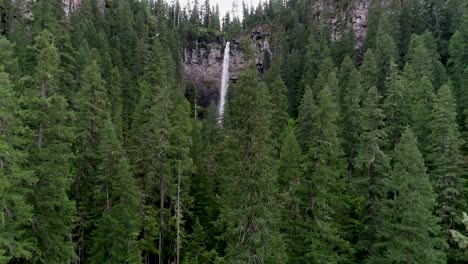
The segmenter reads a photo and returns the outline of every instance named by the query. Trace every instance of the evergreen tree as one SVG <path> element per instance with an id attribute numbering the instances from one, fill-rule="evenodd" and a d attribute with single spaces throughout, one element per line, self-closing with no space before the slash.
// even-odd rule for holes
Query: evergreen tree
<path id="1" fill-rule="evenodd" d="M 346 57 L 343 61 L 340 71 L 340 100 L 341 120 L 340 124 L 341 134 L 343 137 L 343 149 L 347 159 L 347 168 L 349 173 L 352 173 L 354 166 L 354 162 L 357 155 L 359 141 L 359 137 L 361 130 L 361 126 L 360 107 L 362 95 L 360 73 L 355 68 L 350 58 Z"/>
<path id="2" fill-rule="evenodd" d="M 339 113 L 330 89 L 327 85 L 317 96 L 316 110 L 313 120 L 314 125 L 310 133 L 309 148 L 304 165 L 306 169 L 304 180 L 303 199 L 302 203 L 304 207 L 301 211 L 305 212 L 306 227 L 304 241 L 308 245 L 303 253 L 303 262 L 317 262 L 338 263 L 349 257 L 350 247 L 346 241 L 341 237 L 338 216 L 345 206 L 339 196 L 346 193 L 345 180 L 346 164 L 338 132 Z"/>
<path id="3" fill-rule="evenodd" d="M 386 79 L 391 75 L 392 71 L 392 66 L 396 61 L 396 49 L 394 41 L 392 37 L 388 31 L 388 21 L 385 15 L 382 16 L 379 21 L 379 26 L 377 34 L 376 43 L 375 49 L 376 55 L 377 68 L 379 69 L 377 87 L 381 93 L 384 91 Z"/>
<path id="4" fill-rule="evenodd" d="M 279 207 L 276 196 L 277 190 L 276 186 L 277 175 L 273 153 L 271 145 L 272 140 L 270 130 L 271 122 L 269 98 L 265 84 L 257 82 L 255 69 L 251 66 L 230 91 L 234 91 L 232 104 L 229 105 L 225 120 L 227 127 L 229 127 L 226 150 L 229 150 L 230 159 L 225 161 L 227 165 L 224 169 L 223 174 L 225 184 L 222 192 L 223 206 L 220 217 L 227 226 L 225 236 L 227 245 L 226 252 L 226 261 L 234 263 L 285 263 L 286 259 L 282 237 L 279 231 Z"/>
<path id="5" fill-rule="evenodd" d="M 219 146 L 222 139 L 221 129 L 219 123 L 217 108 L 215 104 L 211 104 L 208 108 L 203 120 L 195 123 L 193 129 L 193 143 L 191 156 L 197 169 L 192 177 L 191 188 L 191 196 L 194 198 L 193 211 L 194 216 L 200 227 L 198 227 L 196 222 L 192 233 L 193 239 L 186 252 L 191 255 L 198 255 L 198 252 L 192 252 L 194 246 L 199 245 L 201 238 L 195 237 L 197 231 L 206 235 L 202 243 L 209 249 L 218 247 L 219 241 L 207 238 L 213 238 L 219 235 L 218 231 L 212 228 L 218 218 L 220 207 L 219 200 L 217 196 L 220 182 L 217 165 L 219 161 L 218 155 L 219 151 Z"/>
<path id="6" fill-rule="evenodd" d="M 162 259 L 162 229 L 168 213 L 165 207 L 168 184 L 166 179 L 170 172 L 170 165 L 168 159 L 169 138 L 170 122 L 169 118 L 171 101 L 167 89 L 159 87 L 150 87 L 147 83 L 141 84 L 142 97 L 135 113 L 134 122 L 131 133 L 133 137 L 131 139 L 129 149 L 135 176 L 139 182 L 140 187 L 142 191 L 141 211 L 143 224 L 142 238 L 140 239 L 141 249 L 146 263 L 156 254 Z"/>
<path id="7" fill-rule="evenodd" d="M 377 239 L 374 244 L 377 254 L 369 258 L 369 263 L 446 263 L 444 249 L 446 245 L 444 240 L 441 236 L 441 229 L 438 223 L 438 218 L 432 214 L 436 201 L 422 156 L 417 147 L 417 141 L 410 129 L 406 129 L 394 151 L 393 168 L 390 173 L 386 188 L 389 198 L 384 200 L 384 205 L 378 216 L 380 225 L 376 235 Z"/>
<path id="8" fill-rule="evenodd" d="M 7 263 L 13 259 L 30 259 L 35 248 L 35 243 L 27 229 L 30 225 L 33 218 L 31 205 L 27 198 L 31 194 L 33 186 L 36 180 L 30 169 L 26 167 L 25 152 L 20 148 L 23 140 L 21 133 L 25 129 L 19 117 L 19 101 L 13 92 L 8 73 L 5 72 L 4 65 L 8 65 L 12 63 L 11 58 L 7 58 L 0 52 L 0 96 L 2 99 L 0 103 L 0 216 L 2 220 L 2 225 L 0 229 L 0 263 Z M 12 52 L 11 49 L 3 52 Z M 6 41 L 0 37 L 0 41 Z"/>
<path id="9" fill-rule="evenodd" d="M 455 218 L 459 210 L 464 208 L 463 199 L 465 192 L 465 181 L 461 170 L 462 162 L 462 157 L 460 151 L 460 147 L 462 143 L 456 121 L 456 105 L 449 86 L 445 84 L 439 91 L 435 100 L 431 116 L 429 141 L 430 139 L 430 151 L 428 155 L 428 161 L 429 173 L 437 199 L 438 205 L 436 208 L 436 213 L 442 220 L 443 226 L 449 228 L 453 229 L 456 223 Z"/>
<path id="10" fill-rule="evenodd" d="M 94 206 L 93 197 L 93 190 L 96 183 L 97 153 L 97 148 L 100 143 L 100 131 L 104 122 L 109 116 L 109 110 L 110 110 L 107 92 L 100 75 L 100 68 L 96 61 L 92 61 L 84 70 L 80 89 L 77 94 L 76 104 L 78 108 L 77 117 L 78 119 L 76 131 L 78 149 L 77 154 L 79 160 L 75 182 L 75 197 L 79 214 L 79 220 L 76 232 L 77 233 L 78 251 L 80 259 L 84 258 L 87 251 L 86 242 L 88 240 L 90 231 L 94 226 L 96 219 L 100 213 Z"/>
<path id="11" fill-rule="evenodd" d="M 386 136 L 384 129 L 384 122 L 385 116 L 379 104 L 381 98 L 377 91 L 376 87 L 371 87 L 367 92 L 362 105 L 363 131 L 360 137 L 359 150 L 356 159 L 356 173 L 351 182 L 354 190 L 363 202 L 360 209 L 362 229 L 357 246 L 360 251 L 365 254 L 371 256 L 376 254 L 373 244 L 376 238 L 375 237 L 376 232 L 379 228 L 379 223 L 376 218 L 382 206 L 381 199 L 386 196 L 384 183 L 386 178 L 389 167 L 387 155 L 382 151 L 385 144 Z"/>
<path id="12" fill-rule="evenodd" d="M 30 107 L 29 125 L 34 132 L 34 144 L 31 144 L 29 151 L 29 161 L 38 180 L 34 187 L 35 192 L 31 196 L 34 213 L 32 231 L 39 244 L 32 261 L 47 263 L 57 263 L 70 262 L 74 257 L 74 246 L 71 240 L 71 230 L 73 225 L 75 212 L 74 202 L 69 199 L 67 193 L 71 185 L 72 177 L 72 166 L 71 162 L 72 154 L 70 147 L 73 134 L 71 128 L 68 123 L 71 118 L 71 114 L 66 101 L 63 96 L 58 93 L 57 80 L 59 69 L 59 58 L 57 50 L 53 44 L 53 35 L 45 30 L 35 38 L 36 62 L 35 72 L 33 77 L 34 85 L 27 93 L 27 100 Z"/>
<path id="13" fill-rule="evenodd" d="M 420 150 L 424 158 L 427 158 L 428 147 L 430 144 L 429 138 L 430 130 L 429 126 L 431 117 L 431 113 L 433 106 L 435 98 L 434 90 L 428 77 L 424 77 L 415 83 L 415 88 L 413 92 L 414 97 L 414 101 L 412 105 L 411 113 L 412 119 L 412 126 L 415 132 L 414 132 L 418 140 Z"/>
<path id="14" fill-rule="evenodd" d="M 99 162 L 98 163 L 96 177 L 96 184 L 94 187 L 94 205 L 102 214 L 96 222 L 96 226 L 92 233 L 90 249 L 90 263 L 140 263 L 140 253 L 137 246 L 137 238 L 139 230 L 140 218 L 139 213 L 139 195 L 135 181 L 130 171 L 129 164 L 110 120 L 106 120 L 103 126 L 100 138 L 102 139 L 99 145 L 97 153 Z"/>
<path id="15" fill-rule="evenodd" d="M 395 71 L 394 71 L 387 80 L 386 85 L 386 97 L 383 104 L 384 111 L 386 118 L 386 124 L 387 144 L 388 150 L 393 149 L 406 126 L 410 125 L 412 120 L 411 117 L 411 112 L 413 100 L 412 99 L 412 93 L 409 81 Z"/>
<path id="16" fill-rule="evenodd" d="M 272 111 L 271 115 L 273 119 L 272 122 L 272 137 L 277 142 L 275 148 L 278 149 L 280 148 L 280 142 L 279 142 L 281 135 L 287 126 L 288 122 L 288 111 L 287 113 L 288 105 L 288 100 L 286 95 L 287 89 L 284 83 L 278 75 L 277 77 L 269 86 L 272 104 Z"/>
<path id="17" fill-rule="evenodd" d="M 112 122 L 114 125 L 117 137 L 119 140 L 123 140 L 123 119 L 122 90 L 122 86 L 120 74 L 117 68 L 112 69 L 112 74 L 111 83 L 108 92 L 111 106 L 110 113 L 112 118 Z"/>
<path id="18" fill-rule="evenodd" d="M 300 259 L 307 246 L 303 241 L 304 237 L 304 230 L 305 220 L 304 215 L 301 209 L 303 206 L 300 195 L 304 188 L 306 188 L 303 176 L 304 172 L 302 167 L 303 157 L 299 144 L 295 136 L 293 126 L 288 127 L 283 136 L 284 138 L 281 146 L 278 173 L 279 193 L 281 198 L 282 212 L 282 225 L 281 230 L 284 235 L 284 239 L 288 256 L 288 263 L 294 263 Z"/>
<path id="19" fill-rule="evenodd" d="M 316 106 L 313 93 L 311 88 L 307 87 L 304 94 L 301 105 L 299 106 L 298 125 L 296 128 L 296 132 L 299 144 L 305 153 L 309 148 L 311 136 L 311 132 L 314 126 L 313 122 L 316 110 Z"/>
<path id="20" fill-rule="evenodd" d="M 362 84 L 361 85 L 365 92 L 366 91 L 373 86 L 377 86 L 378 82 L 378 71 L 376 59 L 374 53 L 372 49 L 368 49 L 365 54 L 363 62 L 361 67 L 360 68 L 360 72 Z"/>
<path id="21" fill-rule="evenodd" d="M 433 77 L 435 63 L 428 49 L 426 48 L 423 37 L 415 35 L 412 35 L 410 46 L 408 52 L 408 62 L 414 70 L 418 78 L 422 78 L 424 76 L 428 78 L 432 83 L 434 80 L 434 75 Z"/>

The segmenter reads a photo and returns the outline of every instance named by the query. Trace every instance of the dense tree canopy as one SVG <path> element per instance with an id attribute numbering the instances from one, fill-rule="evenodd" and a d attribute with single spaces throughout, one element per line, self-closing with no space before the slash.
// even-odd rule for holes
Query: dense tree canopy
<path id="1" fill-rule="evenodd" d="M 465 252 L 467 231 L 460 216 L 467 211 L 468 99 L 468 4 L 463 0 L 372 1 L 363 12 L 359 1 L 268 0 L 251 7 L 249 1 L 234 1 L 233 10 L 224 14 L 210 0 L 170 1 L 99 0 L 57 1 L 0 0 L 0 263 L 177 263 L 250 263 L 255 264 L 314 263 L 468 263 Z M 192 83 L 186 72 L 188 54 L 199 57 L 196 67 L 209 59 L 205 49 L 224 45 L 228 40 L 232 43 L 229 55 L 243 57 L 230 63 L 243 71 L 230 80 L 224 117 L 217 116 L 217 88 Z M 222 64 L 223 49 L 215 51 L 215 63 Z M 208 93 L 209 107 L 199 102 Z M 215 66 L 202 73 L 217 75 Z M 356 25 L 356 11 L 365 23 Z"/>

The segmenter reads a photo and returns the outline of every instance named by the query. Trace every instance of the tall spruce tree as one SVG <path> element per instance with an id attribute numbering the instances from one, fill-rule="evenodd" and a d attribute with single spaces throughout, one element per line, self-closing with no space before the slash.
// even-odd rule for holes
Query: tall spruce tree
<path id="1" fill-rule="evenodd" d="M 22 148 L 24 139 L 21 135 L 25 128 L 19 117 L 19 101 L 13 90 L 13 86 L 10 82 L 9 74 L 5 72 L 4 66 L 12 63 L 13 58 L 6 58 L 0 52 L 0 96 L 2 99 L 0 103 L 0 196 L 0 217 L 2 220 L 2 225 L 0 229 L 0 263 L 7 263 L 12 260 L 26 259 L 30 259 L 35 248 L 35 243 L 28 229 L 31 224 L 33 217 L 32 213 L 33 209 L 27 198 L 32 193 L 36 178 L 25 162 L 26 154 Z M 0 42 L 8 43 L 3 37 L 0 37 Z M 2 52 L 11 52 L 11 49 Z"/>
<path id="2" fill-rule="evenodd" d="M 221 213 L 221 219 L 226 225 L 225 239 L 227 244 L 226 253 L 226 261 L 233 263 L 286 263 L 286 258 L 284 244 L 279 230 L 280 208 L 277 202 L 277 174 L 270 129 L 271 121 L 269 97 L 266 86 L 262 83 L 258 83 L 255 68 L 250 67 L 230 91 L 234 91 L 232 102 L 229 106 L 225 121 L 226 125 L 229 129 L 225 150 L 230 151 L 224 155 L 230 156 L 229 161 L 222 172 L 224 185 L 222 191 L 223 207 Z"/>
<path id="3" fill-rule="evenodd" d="M 363 202 L 359 210 L 361 213 L 360 219 L 362 227 L 357 245 L 358 249 L 363 253 L 370 256 L 376 254 L 373 244 L 375 240 L 376 231 L 379 229 L 379 224 L 376 218 L 382 206 L 381 199 L 386 196 L 384 183 L 389 169 L 389 163 L 387 155 L 383 151 L 386 142 L 386 134 L 384 128 L 384 122 L 385 116 L 382 109 L 379 104 L 381 97 L 378 92 L 376 87 L 371 87 L 367 92 L 362 105 L 363 131 L 360 136 L 359 149 L 356 159 L 356 173 L 351 180 L 353 189 Z"/>
<path id="4" fill-rule="evenodd" d="M 35 72 L 33 78 L 34 85 L 26 94 L 27 103 L 30 108 L 28 119 L 29 126 L 34 132 L 29 152 L 29 161 L 38 179 L 34 187 L 35 191 L 30 197 L 34 208 L 32 231 L 38 242 L 38 246 L 33 258 L 33 262 L 52 263 L 70 262 L 74 257 L 74 247 L 71 237 L 71 230 L 74 222 L 75 212 L 74 202 L 69 199 L 67 193 L 71 185 L 73 170 L 71 161 L 72 155 L 70 146 L 73 136 L 72 130 L 69 123 L 71 115 L 67 102 L 63 96 L 58 93 L 59 56 L 56 48 L 53 43 L 53 36 L 49 31 L 44 31 L 35 38 L 36 63 Z"/>
<path id="5" fill-rule="evenodd" d="M 304 171 L 302 166 L 303 156 L 301 149 L 294 133 L 293 124 L 284 132 L 282 146 L 281 145 L 278 173 L 279 192 L 281 200 L 282 209 L 281 213 L 282 217 L 282 224 L 281 231 L 283 234 L 286 247 L 286 252 L 288 256 L 288 263 L 296 263 L 301 257 L 307 246 L 303 241 L 305 224 L 305 217 L 301 209 L 304 207 L 300 195 L 304 188 L 306 188 L 304 180 Z"/>
<path id="6" fill-rule="evenodd" d="M 460 147 L 462 143 L 456 120 L 456 105 L 449 85 L 444 85 L 439 91 L 435 100 L 429 125 L 431 130 L 429 137 L 430 142 L 428 160 L 429 173 L 437 199 L 438 205 L 436 209 L 436 213 L 442 220 L 443 226 L 449 228 L 454 228 L 456 224 L 456 217 L 461 208 L 466 208 L 463 202 L 466 192 L 465 187 L 465 179 L 463 178 L 462 165 L 463 161 L 460 151 Z"/>
<path id="7" fill-rule="evenodd" d="M 407 128 L 403 133 L 400 141 L 395 148 L 393 156 L 393 167 L 386 185 L 388 195 L 378 216 L 379 227 L 374 244 L 377 253 L 368 260 L 372 263 L 446 263 L 444 250 L 447 245 L 442 237 L 441 227 L 438 225 L 439 219 L 432 214 L 437 201 L 426 171 L 422 156 L 417 147 L 417 141 L 411 130 Z"/>
<path id="8" fill-rule="evenodd" d="M 362 93 L 360 73 L 355 68 L 350 58 L 346 57 L 343 61 L 340 71 L 340 90 L 339 103 L 341 116 L 340 125 L 340 133 L 343 137 L 342 146 L 347 159 L 347 167 L 348 173 L 352 173 L 355 166 L 354 162 L 358 151 L 357 147 L 359 142 L 359 136 L 361 132 L 362 121 L 360 115 L 360 109 Z"/>
<path id="9" fill-rule="evenodd" d="M 101 80 L 100 67 L 96 61 L 91 61 L 89 65 L 85 67 L 82 78 L 80 89 L 76 95 L 76 104 L 78 108 L 77 115 L 78 120 L 76 130 L 77 139 L 76 140 L 77 148 L 78 165 L 74 188 L 75 186 L 75 199 L 77 206 L 79 217 L 76 233 L 77 233 L 78 250 L 79 258 L 83 259 L 89 249 L 86 243 L 95 224 L 96 218 L 100 215 L 100 211 L 94 207 L 93 196 L 93 190 L 96 183 L 97 155 L 97 148 L 101 142 L 100 131 L 104 122 L 109 118 L 110 110 L 108 95 L 102 79 Z"/>
<path id="10" fill-rule="evenodd" d="M 140 223 L 139 206 L 139 195 L 136 183 L 131 173 L 130 168 L 123 149 L 118 139 L 113 125 L 109 119 L 102 126 L 100 138 L 102 139 L 97 150 L 98 162 L 93 197 L 94 205 L 101 213 L 100 217 L 96 220 L 95 228 L 92 232 L 90 243 L 90 263 L 140 263 L 140 252 L 138 248 L 137 239 L 139 232 Z"/>
<path id="11" fill-rule="evenodd" d="M 306 169 L 302 197 L 302 203 L 304 207 L 301 211 L 305 212 L 304 218 L 306 222 L 306 227 L 303 239 L 307 246 L 300 261 L 307 262 L 315 262 L 338 263 L 348 258 L 352 247 L 340 235 L 339 215 L 345 207 L 344 200 L 338 197 L 346 193 L 346 161 L 338 134 L 339 109 L 328 85 L 317 95 L 316 111 L 313 116 L 313 126 L 310 133 L 309 148 L 303 165 Z"/>
<path id="12" fill-rule="evenodd" d="M 311 132 L 314 125 L 313 122 L 316 109 L 316 106 L 313 93 L 311 88 L 307 87 L 304 94 L 301 105 L 299 106 L 298 123 L 299 124 L 296 128 L 296 132 L 299 144 L 305 153 L 309 148 L 311 138 Z"/>

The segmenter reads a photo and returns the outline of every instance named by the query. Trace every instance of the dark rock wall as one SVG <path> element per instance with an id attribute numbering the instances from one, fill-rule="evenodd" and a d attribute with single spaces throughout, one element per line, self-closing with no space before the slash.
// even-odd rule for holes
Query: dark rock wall
<path id="1" fill-rule="evenodd" d="M 195 42 L 192 48 L 184 48 L 182 57 L 184 72 L 184 77 L 187 84 L 192 84 L 197 87 L 199 96 L 198 100 L 200 105 L 207 107 L 212 101 L 217 102 L 219 98 L 219 93 L 221 82 L 222 69 L 225 46 L 227 41 L 231 41 L 230 50 L 229 77 L 232 83 L 236 82 L 241 72 L 251 63 L 255 63 L 259 74 L 266 73 L 268 65 L 264 62 L 271 61 L 271 58 L 266 58 L 266 56 L 271 57 L 272 52 L 270 46 L 271 29 L 267 26 L 258 26 L 252 30 L 249 34 L 239 36 L 233 39 L 226 39 L 218 38 L 212 41 L 204 43 Z M 251 44 L 256 54 L 255 61 L 249 61 L 241 49 L 241 44 L 245 41 Z"/>

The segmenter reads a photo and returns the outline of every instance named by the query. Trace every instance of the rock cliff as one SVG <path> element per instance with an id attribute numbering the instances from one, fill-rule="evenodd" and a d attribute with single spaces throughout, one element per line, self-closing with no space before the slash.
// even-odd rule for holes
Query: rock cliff
<path id="1" fill-rule="evenodd" d="M 186 82 L 193 84 L 198 88 L 199 102 L 203 107 L 209 105 L 211 101 L 217 101 L 219 97 L 220 82 L 222 70 L 223 54 L 226 41 L 231 41 L 230 62 L 230 76 L 231 82 L 236 82 L 240 72 L 248 66 L 249 62 L 240 48 L 240 44 L 248 38 L 256 53 L 255 63 L 260 74 L 265 73 L 268 67 L 274 52 L 270 39 L 272 32 L 269 26 L 263 25 L 255 28 L 248 34 L 243 35 L 233 39 L 227 39 L 219 38 L 209 41 L 197 42 L 190 48 L 184 48 L 183 53 L 183 64 Z M 345 25 L 345 29 L 353 32 L 355 43 L 356 56 L 357 60 L 361 59 L 365 42 L 367 35 L 367 27 L 369 11 L 371 6 L 372 0 L 355 0 L 349 1 L 347 5 L 340 5 L 341 1 L 335 1 L 319 0 L 313 5 L 312 16 L 320 20 L 323 19 L 323 14 L 333 14 L 329 17 L 333 30 L 331 38 L 338 41 L 341 37 L 338 33 L 340 27 L 340 23 Z"/>
<path id="2" fill-rule="evenodd" d="M 185 81 L 196 86 L 198 90 L 199 98 L 199 103 L 203 106 L 208 106 L 211 102 L 219 100 L 219 91 L 221 83 L 222 68 L 225 44 L 227 41 L 231 42 L 229 70 L 231 82 L 236 82 L 241 72 L 252 62 L 246 57 L 241 48 L 241 44 L 246 41 L 253 47 L 256 53 L 254 62 L 260 75 L 265 73 L 271 60 L 272 52 L 270 45 L 271 30 L 269 26 L 263 25 L 255 28 L 248 34 L 242 35 L 232 39 L 217 38 L 210 41 L 202 42 L 196 40 L 192 48 L 184 48 L 182 57 L 183 63 Z"/>

